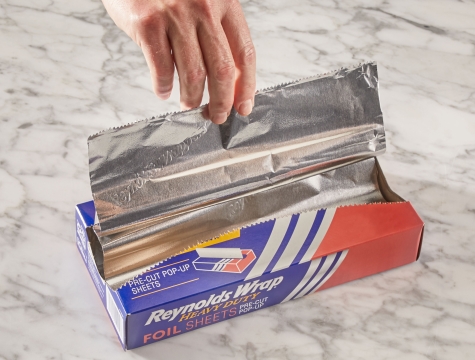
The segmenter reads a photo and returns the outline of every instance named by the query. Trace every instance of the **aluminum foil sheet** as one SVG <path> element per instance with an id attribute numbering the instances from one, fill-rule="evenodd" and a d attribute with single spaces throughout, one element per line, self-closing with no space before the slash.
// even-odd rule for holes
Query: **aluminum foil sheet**
<path id="1" fill-rule="evenodd" d="M 319 174 L 291 183 L 276 187 L 231 201 L 217 204 L 162 220 L 148 227 L 137 230 L 131 230 L 109 236 L 95 238 L 96 244 L 94 254 L 98 267 L 108 284 L 115 289 L 160 261 L 170 257 L 193 245 L 241 227 L 255 223 L 316 209 L 346 205 L 373 203 L 386 201 L 381 192 L 379 184 L 380 175 L 374 157 L 359 162 Z"/>
<path id="2" fill-rule="evenodd" d="M 99 222 L 96 228 L 97 235 L 104 236 L 144 226 L 154 222 L 223 202 L 234 200 L 341 166 L 381 154 L 385 149 L 385 137 L 378 95 L 377 67 L 375 63 L 367 63 L 345 69 L 279 86 L 256 93 L 254 111 L 246 118 L 233 111 L 224 124 L 218 126 L 203 118 L 201 108 L 149 119 L 94 135 L 89 138 L 90 180 Z"/>
<path id="3" fill-rule="evenodd" d="M 378 184 L 378 171 L 374 157 L 385 151 L 385 135 L 379 102 L 377 68 L 375 62 L 360 65 L 264 90 L 256 93 L 254 111 L 246 118 L 233 111 L 224 124 L 216 125 L 203 118 L 201 108 L 149 119 L 93 135 L 89 139 L 90 179 L 98 220 L 90 234 L 92 251 L 99 271 L 111 287 L 115 289 L 153 265 L 185 249 L 234 229 L 268 219 L 325 207 L 385 201 Z"/>

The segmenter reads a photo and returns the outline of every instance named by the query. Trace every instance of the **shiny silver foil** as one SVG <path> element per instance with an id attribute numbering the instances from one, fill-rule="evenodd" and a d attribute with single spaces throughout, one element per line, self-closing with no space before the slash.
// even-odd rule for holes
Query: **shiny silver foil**
<path id="1" fill-rule="evenodd" d="M 225 123 L 218 126 L 203 118 L 201 108 L 150 119 L 100 133 L 89 138 L 90 180 L 100 226 L 97 230 L 102 235 L 110 234 L 144 221 L 165 217 L 196 209 L 262 189 L 299 175 L 309 175 L 380 154 L 385 150 L 385 137 L 378 95 L 376 63 L 367 63 L 354 68 L 340 70 L 324 75 L 295 82 L 259 92 L 255 98 L 255 105 L 251 115 L 244 117 L 233 111 Z"/>
<path id="2" fill-rule="evenodd" d="M 244 118 L 233 111 L 224 124 L 218 126 L 203 118 L 201 108 L 149 119 L 94 135 L 89 138 L 90 180 L 99 222 L 95 227 L 93 250 L 100 270 L 105 279 L 115 286 L 136 275 L 151 265 L 195 244 L 241 226 L 268 218 L 346 203 L 381 201 L 382 197 L 361 195 L 378 193 L 373 160 L 359 161 L 379 155 L 385 150 L 385 136 L 378 95 L 378 81 L 376 63 L 367 63 L 351 68 L 347 68 L 258 92 L 252 114 Z"/>
<path id="3" fill-rule="evenodd" d="M 348 205 L 386 202 L 379 185 L 381 175 L 373 157 L 362 161 L 319 174 L 291 183 L 276 187 L 234 200 L 217 204 L 165 219 L 150 226 L 95 239 L 96 243 L 94 255 L 97 263 L 102 265 L 98 268 L 110 286 L 115 289 L 156 263 L 172 256 L 187 248 L 225 233 L 251 224 L 316 209 Z"/>

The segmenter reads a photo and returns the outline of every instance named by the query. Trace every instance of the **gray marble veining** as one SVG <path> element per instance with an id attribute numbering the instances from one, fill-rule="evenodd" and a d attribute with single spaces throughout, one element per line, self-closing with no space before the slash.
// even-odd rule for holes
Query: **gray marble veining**
<path id="1" fill-rule="evenodd" d="M 0 7 L 0 359 L 154 359 L 161 357 L 184 359 L 200 358 L 277 359 L 472 359 L 475 355 L 475 21 L 475 2 L 467 0 L 455 2 L 446 0 L 418 1 L 375 0 L 339 1 L 242 1 L 257 50 L 259 89 L 369 59 L 378 61 L 381 99 L 387 133 L 388 151 L 380 159 L 391 186 L 405 198 L 410 199 L 427 224 L 421 259 L 416 263 L 205 328 L 126 353 L 122 351 L 73 241 L 73 205 L 91 199 L 87 167 L 86 137 L 102 129 L 180 108 L 176 87 L 169 102 L 161 102 L 152 94 L 148 70 L 139 48 L 111 22 L 99 1 L 31 0 L 5 0 Z"/>

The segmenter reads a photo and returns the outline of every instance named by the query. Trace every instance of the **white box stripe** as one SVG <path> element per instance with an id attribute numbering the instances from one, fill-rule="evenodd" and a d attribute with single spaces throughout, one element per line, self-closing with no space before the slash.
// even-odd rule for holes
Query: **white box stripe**
<path id="1" fill-rule="evenodd" d="M 291 237 L 285 249 L 277 262 L 271 272 L 274 272 L 283 269 L 288 268 L 292 262 L 298 254 L 302 247 L 314 223 L 317 212 L 315 210 L 310 212 L 300 214 L 297 224 Z"/>
<path id="2" fill-rule="evenodd" d="M 305 254 L 302 258 L 299 263 L 301 264 L 305 262 L 311 261 L 313 256 L 316 252 L 318 248 L 323 240 L 333 219 L 334 215 L 336 211 L 336 208 L 327 208 L 324 217 L 316 235 Z"/>
<path id="3" fill-rule="evenodd" d="M 331 266 L 333 264 L 335 257 L 337 253 L 327 255 L 325 262 L 322 267 L 319 271 L 318 273 L 304 289 L 299 293 L 297 295 L 295 298 L 298 298 L 305 295 L 310 292 L 313 287 L 325 276 L 325 274 Z"/>
<path id="4" fill-rule="evenodd" d="M 225 259 L 220 265 L 218 270 L 220 271 L 221 270 L 230 262 L 234 259 Z"/>
<path id="5" fill-rule="evenodd" d="M 222 263 L 226 261 L 228 259 L 222 259 L 216 263 L 213 267 L 213 270 L 218 270 Z"/>
<path id="6" fill-rule="evenodd" d="M 306 273 L 300 282 L 295 288 L 282 302 L 284 302 L 288 301 L 294 297 L 302 288 L 309 280 L 315 272 L 320 264 L 323 260 L 323 258 L 319 259 L 317 259 L 311 262 L 308 269 Z"/>
<path id="7" fill-rule="evenodd" d="M 346 251 L 343 251 L 338 260 L 337 264 L 335 264 L 335 265 L 331 271 L 323 281 L 322 280 L 318 286 L 311 292 L 314 292 L 318 290 L 321 287 L 331 278 L 334 273 L 339 267 L 345 258 L 348 252 L 348 250 L 344 250 Z"/>
<path id="8" fill-rule="evenodd" d="M 292 217 L 290 216 L 284 218 L 276 219 L 273 229 L 265 247 L 262 252 L 257 261 L 247 276 L 245 280 L 248 280 L 262 275 L 274 257 L 286 233 L 290 223 Z"/>

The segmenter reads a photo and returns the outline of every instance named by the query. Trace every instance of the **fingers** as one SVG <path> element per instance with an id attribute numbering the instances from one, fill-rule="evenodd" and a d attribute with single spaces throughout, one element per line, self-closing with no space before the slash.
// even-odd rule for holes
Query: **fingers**
<path id="1" fill-rule="evenodd" d="M 171 53 L 171 49 L 165 27 L 155 17 L 148 17 L 140 20 L 137 26 L 136 34 L 137 42 L 141 48 L 151 73 L 153 88 L 156 95 L 163 100 L 167 99 L 170 95 L 173 87 L 174 63 Z"/>
<path id="2" fill-rule="evenodd" d="M 241 115 L 246 116 L 250 114 L 254 105 L 254 101 L 256 82 L 255 76 L 256 68 L 256 56 L 250 33 L 243 13 L 240 4 L 234 1 L 234 6 L 231 7 L 225 15 L 222 21 L 222 25 L 230 46 L 237 71 L 237 76 L 235 84 L 234 97 L 234 107 Z"/>
<path id="3" fill-rule="evenodd" d="M 141 47 L 151 73 L 154 91 L 161 99 L 167 99 L 172 91 L 174 70 L 176 65 L 180 83 L 180 98 L 182 110 L 199 106 L 201 102 L 206 78 L 207 77 L 210 100 L 204 114 L 217 124 L 225 122 L 233 105 L 241 115 L 248 116 L 254 106 L 256 61 L 254 48 L 242 10 L 237 0 L 227 2 L 215 2 L 200 1 L 163 3 L 161 7 L 149 2 L 132 2 L 130 14 L 138 14 L 126 29 L 133 28 L 128 33 Z"/>
<path id="4" fill-rule="evenodd" d="M 179 77 L 180 87 L 180 101 L 182 110 L 185 110 L 197 107 L 201 104 L 206 77 L 206 68 L 203 59 L 195 28 L 191 27 L 183 29 L 183 25 L 176 29 L 172 27 L 169 31 L 170 40 Z"/>
<path id="5" fill-rule="evenodd" d="M 210 21 L 202 24 L 198 28 L 198 38 L 206 67 L 208 76 L 208 87 L 210 99 L 207 111 L 208 117 L 215 123 L 220 124 L 225 122 L 230 113 L 234 98 L 235 66 L 229 44 L 220 22 Z"/>

